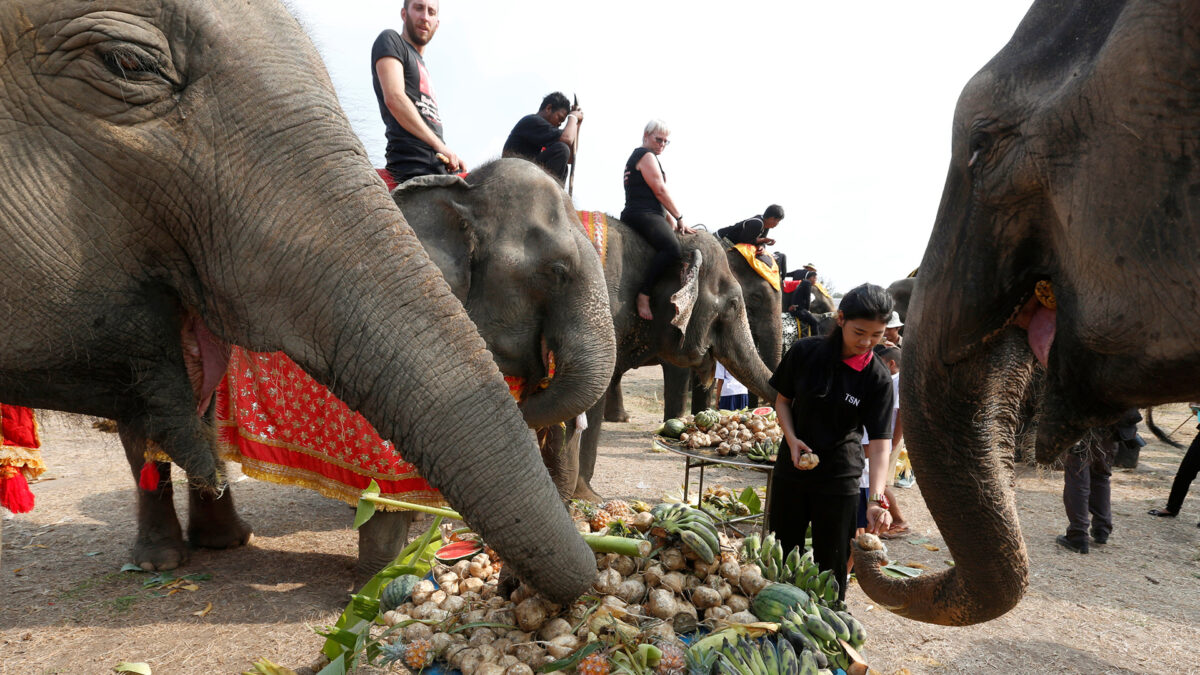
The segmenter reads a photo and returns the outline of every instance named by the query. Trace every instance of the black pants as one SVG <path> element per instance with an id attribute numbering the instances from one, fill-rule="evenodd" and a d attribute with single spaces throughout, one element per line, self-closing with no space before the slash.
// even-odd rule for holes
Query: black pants
<path id="1" fill-rule="evenodd" d="M 1170 512 L 1179 513 L 1190 486 L 1200 472 L 1200 435 L 1197 435 L 1189 446 L 1175 477 L 1166 507 Z"/>
<path id="2" fill-rule="evenodd" d="M 772 529 L 783 546 L 785 556 L 797 545 L 803 551 L 806 531 L 811 523 L 813 557 L 820 570 L 832 570 L 839 583 L 839 601 L 845 598 L 850 539 L 856 527 L 859 494 L 839 495 L 815 494 L 808 490 L 790 484 L 784 476 L 776 475 L 773 482 L 770 509 Z"/>
<path id="3" fill-rule="evenodd" d="M 565 142 L 557 141 L 545 147 L 532 161 L 541 166 L 562 184 L 566 181 L 571 152 L 569 147 Z"/>
<path id="4" fill-rule="evenodd" d="M 818 335 L 820 323 L 812 314 L 808 309 L 798 309 L 792 313 L 799 321 L 809 326 L 812 332 L 811 335 Z"/>
<path id="5" fill-rule="evenodd" d="M 388 165 L 387 169 L 397 183 L 402 183 L 413 178 L 425 175 L 447 175 L 447 170 L 445 164 L 436 158 L 428 163 L 416 161 L 412 161 L 396 165 Z"/>
<path id="6" fill-rule="evenodd" d="M 647 269 L 646 274 L 638 292 L 650 296 L 654 286 L 666 266 L 681 259 L 682 249 L 677 236 L 662 214 L 642 211 L 633 212 L 623 211 L 620 218 L 649 242 L 656 252 Z"/>
<path id="7" fill-rule="evenodd" d="M 1116 440 L 1107 437 L 1087 442 L 1068 451 L 1064 456 L 1064 481 L 1063 500 L 1069 523 L 1066 534 L 1071 541 L 1086 543 L 1090 526 L 1091 535 L 1098 540 L 1106 540 L 1113 529 L 1111 513 L 1111 465 L 1116 449 Z"/>

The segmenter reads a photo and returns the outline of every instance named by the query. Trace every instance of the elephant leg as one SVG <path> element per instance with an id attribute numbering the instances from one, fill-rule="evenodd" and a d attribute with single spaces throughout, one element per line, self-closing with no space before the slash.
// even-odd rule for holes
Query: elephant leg
<path id="1" fill-rule="evenodd" d="M 562 499 L 566 500 L 571 499 L 578 481 L 579 467 L 579 435 L 575 430 L 574 419 L 566 423 L 566 428 L 556 425 L 538 430 L 537 434 L 543 461 Z"/>
<path id="2" fill-rule="evenodd" d="M 605 397 L 604 420 L 612 422 L 617 422 L 621 423 L 628 422 L 630 417 L 623 403 L 623 394 L 621 382 L 623 373 L 615 375 L 608 389 Z"/>
<path id="3" fill-rule="evenodd" d="M 662 363 L 664 387 L 664 421 L 674 418 L 682 417 L 684 413 L 688 387 L 691 370 L 666 363 Z"/>
<path id="4" fill-rule="evenodd" d="M 707 387 L 700 384 L 700 379 L 693 373 L 689 371 L 689 382 L 691 389 L 691 411 L 693 415 L 710 408 L 715 408 L 718 402 L 713 400 L 713 395 L 715 387 L 715 383 Z"/>
<path id="5" fill-rule="evenodd" d="M 229 486 L 217 493 L 189 485 L 189 514 L 187 534 L 189 543 L 196 547 L 219 549 L 233 548 L 247 544 L 251 540 L 253 532 L 251 527 L 241 519 L 235 508 L 231 487 Z"/>
<path id="6" fill-rule="evenodd" d="M 578 478 L 572 498 L 581 499 L 598 504 L 604 500 L 591 488 L 590 483 L 594 471 L 603 417 L 603 412 L 606 408 L 605 396 L 587 412 L 588 427 L 580 434 L 578 457 Z M 619 382 L 619 375 L 613 380 Z"/>
<path id="7" fill-rule="evenodd" d="M 137 533 L 133 550 L 133 562 L 148 571 L 171 570 L 187 562 L 188 555 L 173 501 L 173 488 L 170 475 L 172 465 L 168 462 L 156 462 L 158 477 L 153 491 L 137 487 Z M 136 425 L 118 423 L 118 431 L 135 483 L 139 482 L 145 462 L 147 440 Z"/>
<path id="8" fill-rule="evenodd" d="M 368 580 L 389 564 L 399 555 L 407 541 L 409 529 L 413 518 L 413 511 L 385 511 L 379 510 L 359 528 L 359 556 L 356 568 L 356 586 Z"/>

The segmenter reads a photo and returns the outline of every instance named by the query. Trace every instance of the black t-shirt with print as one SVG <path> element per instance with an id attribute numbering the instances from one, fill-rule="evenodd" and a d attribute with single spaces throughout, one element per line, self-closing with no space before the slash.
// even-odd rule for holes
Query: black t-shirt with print
<path id="1" fill-rule="evenodd" d="M 785 441 L 781 443 L 775 469 L 775 476 L 786 479 L 789 484 L 821 494 L 856 495 L 864 464 L 861 429 L 865 426 L 870 439 L 891 439 L 893 423 L 893 389 L 890 373 L 881 360 L 875 358 L 861 371 L 856 371 L 841 361 L 840 347 L 824 337 L 813 337 L 797 341 L 787 352 L 769 382 L 783 396 L 790 399 L 795 434 L 818 455 L 820 462 L 815 469 L 802 471 L 795 468 Z"/>
<path id="2" fill-rule="evenodd" d="M 439 139 L 443 139 L 443 130 L 436 99 L 429 75 L 421 55 L 393 29 L 383 30 L 372 46 L 371 69 L 373 86 L 386 131 L 386 158 L 388 171 L 399 181 L 416 175 L 445 174 L 443 163 L 437 159 L 435 150 L 402 127 L 388 109 L 375 67 L 379 59 L 389 56 L 398 59 L 403 66 L 406 96 L 411 100 L 425 123 Z"/>
<path id="3" fill-rule="evenodd" d="M 502 152 L 504 157 L 515 156 L 531 159 L 536 158 L 543 148 L 559 140 L 564 130 L 554 126 L 538 114 L 530 114 L 519 120 L 510 133 Z"/>

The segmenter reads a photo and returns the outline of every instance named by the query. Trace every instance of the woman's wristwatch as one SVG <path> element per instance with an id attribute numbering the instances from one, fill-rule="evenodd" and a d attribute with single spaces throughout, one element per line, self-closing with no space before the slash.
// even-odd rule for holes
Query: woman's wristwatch
<path id="1" fill-rule="evenodd" d="M 679 223 L 683 222 L 682 221 L 682 216 L 681 214 L 679 215 L 674 216 L 674 219 Z"/>
<path id="2" fill-rule="evenodd" d="M 876 503 L 885 510 L 890 510 L 890 504 L 885 494 L 879 493 L 872 493 L 868 499 L 868 503 Z"/>

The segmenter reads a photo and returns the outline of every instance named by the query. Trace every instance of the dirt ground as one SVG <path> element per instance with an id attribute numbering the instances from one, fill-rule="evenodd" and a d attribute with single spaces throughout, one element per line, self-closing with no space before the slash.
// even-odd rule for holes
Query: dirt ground
<path id="1" fill-rule="evenodd" d="M 314 662 L 323 641 L 311 628 L 332 623 L 344 605 L 356 549 L 351 508 L 308 491 L 242 479 L 232 485 L 243 515 L 256 532 L 250 546 L 230 551 L 198 550 L 178 573 L 212 575 L 195 581 L 195 589 L 170 593 L 148 586 L 150 574 L 118 571 L 127 560 L 134 531 L 133 482 L 115 436 L 94 431 L 88 419 L 47 412 L 41 419 L 47 472 L 35 486 L 36 511 L 5 520 L 0 578 L 0 674 L 107 673 L 120 661 L 148 661 L 156 674 L 241 672 L 261 656 L 296 669 Z M 847 603 L 868 629 L 865 657 L 881 673 L 1045 672 L 1050 673 L 1200 673 L 1200 485 L 1178 519 L 1151 518 L 1145 510 L 1163 504 L 1182 453 L 1143 434 L 1150 441 L 1136 470 L 1117 470 L 1113 480 L 1114 533 L 1110 543 L 1084 556 L 1062 550 L 1053 540 L 1064 528 L 1060 473 L 1022 467 L 1017 482 L 1020 516 L 1032 565 L 1030 589 L 1016 609 L 1000 619 L 975 627 L 947 628 L 914 623 L 879 610 L 853 585 Z M 652 452 L 648 433 L 660 419 L 661 381 L 658 368 L 645 368 L 625 376 L 626 400 L 633 417 L 631 423 L 605 426 L 595 485 L 600 494 L 650 500 L 682 486 L 683 466 L 679 456 Z M 899 492 L 902 506 L 916 534 L 889 545 L 893 560 L 943 570 L 950 556 L 921 499 L 919 485 Z M 1156 421 L 1186 444 L 1195 432 L 1183 404 L 1157 409 Z M 736 487 L 763 483 L 763 473 L 710 467 L 704 481 Z M 187 507 L 177 494 L 177 509 L 183 514 Z"/>

